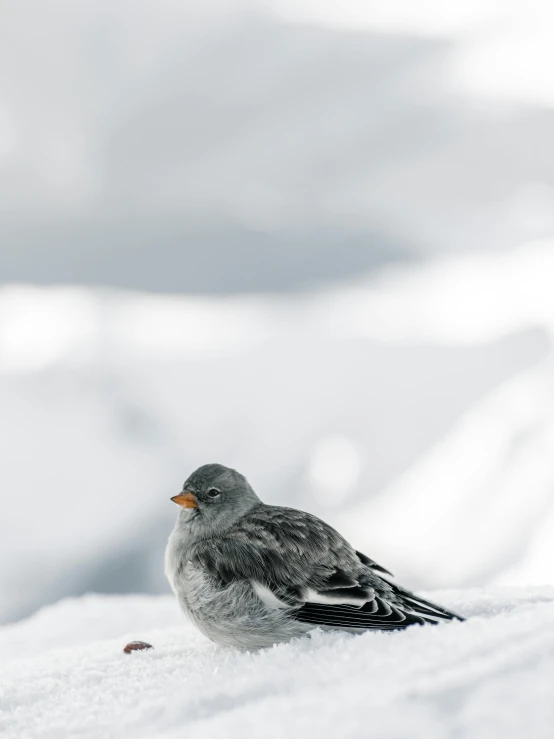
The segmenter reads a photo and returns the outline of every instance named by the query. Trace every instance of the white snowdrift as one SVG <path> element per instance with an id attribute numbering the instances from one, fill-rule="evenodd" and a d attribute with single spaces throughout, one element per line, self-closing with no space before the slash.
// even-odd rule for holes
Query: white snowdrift
<path id="1" fill-rule="evenodd" d="M 216 647 L 182 620 L 172 597 L 94 596 L 60 602 L 25 621 L 0 629 L 1 694 L 0 733 L 11 739 L 91 739 L 147 737 L 151 739 L 229 737 L 370 737 L 443 739 L 447 737 L 550 738 L 554 719 L 554 588 L 433 592 L 433 597 L 471 617 L 469 621 L 388 634 L 374 633 L 358 636 L 316 632 L 300 640 L 252 654 Z M 153 643 L 155 650 L 127 655 L 121 650 L 133 638 Z"/>

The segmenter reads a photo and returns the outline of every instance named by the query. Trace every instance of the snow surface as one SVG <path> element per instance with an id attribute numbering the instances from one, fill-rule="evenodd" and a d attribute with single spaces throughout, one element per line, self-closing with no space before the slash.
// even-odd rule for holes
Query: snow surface
<path id="1" fill-rule="evenodd" d="M 436 592 L 431 597 L 470 616 L 468 622 L 413 628 L 397 633 L 370 633 L 358 636 L 316 631 L 301 640 L 253 653 L 221 648 L 209 642 L 181 618 L 172 596 L 89 596 L 61 601 L 24 621 L 0 628 L 0 734 L 11 739 L 98 739 L 136 737 L 155 739 L 227 737 L 374 737 L 391 739 L 463 737 L 550 738 L 554 721 L 554 588 L 502 589 Z M 154 650 L 126 655 L 122 650 L 126 643 L 137 638 L 153 645 Z"/>

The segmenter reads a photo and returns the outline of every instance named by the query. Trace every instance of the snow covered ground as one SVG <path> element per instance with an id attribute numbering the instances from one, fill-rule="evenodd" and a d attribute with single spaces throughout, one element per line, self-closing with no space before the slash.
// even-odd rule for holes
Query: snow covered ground
<path id="1" fill-rule="evenodd" d="M 164 596 L 87 596 L 45 608 L 26 621 L 0 628 L 0 734 L 11 739 L 144 738 L 155 739 L 242 737 L 334 737 L 403 739 L 407 737 L 452 738 L 550 739 L 554 722 L 554 588 L 449 591 L 433 593 L 433 597 L 470 616 L 468 622 L 357 636 L 318 632 L 295 642 L 250 654 L 216 647 L 183 621 L 172 598 Z M 155 649 L 128 655 L 122 652 L 124 645 L 135 638 L 149 642 Z"/>
<path id="2" fill-rule="evenodd" d="M 554 208 L 552 11 L 551 2 L 360 0 L 147 1 L 130 9 L 129 0 L 55 1 L 48 3 L 12 3 L 0 24 L 0 57 L 7 74 L 0 98 L 0 272 L 11 284 L 0 286 L 0 735 L 13 739 L 81 737 L 363 737 L 551 737 L 554 723 Z M 181 620 L 173 599 L 165 594 L 162 552 L 176 512 L 169 500 L 192 468 L 216 460 L 243 470 L 266 501 L 303 507 L 325 518 L 412 588 L 437 590 L 433 597 L 471 617 L 465 624 L 357 637 L 322 633 L 254 655 L 216 648 Z M 154 643 L 155 651 L 123 655 L 122 646 L 137 638 Z M 302 287 L 302 294 L 240 292 Z M 68 284 L 42 288 L 12 281 Z"/>

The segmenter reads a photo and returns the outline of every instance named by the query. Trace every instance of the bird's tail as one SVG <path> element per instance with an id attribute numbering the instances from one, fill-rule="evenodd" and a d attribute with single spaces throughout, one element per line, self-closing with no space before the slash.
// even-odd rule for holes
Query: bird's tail
<path id="1" fill-rule="evenodd" d="M 397 596 L 405 603 L 406 607 L 419 615 L 428 622 L 433 622 L 437 623 L 446 620 L 452 620 L 465 621 L 464 617 L 452 611 L 450 611 L 408 591 L 395 583 L 388 581 Z"/>

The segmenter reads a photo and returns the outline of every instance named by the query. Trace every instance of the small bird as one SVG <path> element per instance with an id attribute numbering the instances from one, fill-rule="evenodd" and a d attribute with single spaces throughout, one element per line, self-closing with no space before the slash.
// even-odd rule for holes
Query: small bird
<path id="1" fill-rule="evenodd" d="M 176 524 L 169 538 L 165 558 L 165 572 L 181 608 L 202 633 L 218 644 L 253 649 L 287 641 L 317 627 L 353 632 L 369 630 L 397 630 L 416 624 L 435 624 L 441 621 L 464 618 L 415 595 L 395 583 L 390 573 L 364 554 L 356 550 L 333 528 L 315 516 L 296 509 L 263 504 L 243 474 L 219 464 L 207 464 L 196 470 L 184 484 L 182 492 L 170 499 L 181 507 Z"/>

